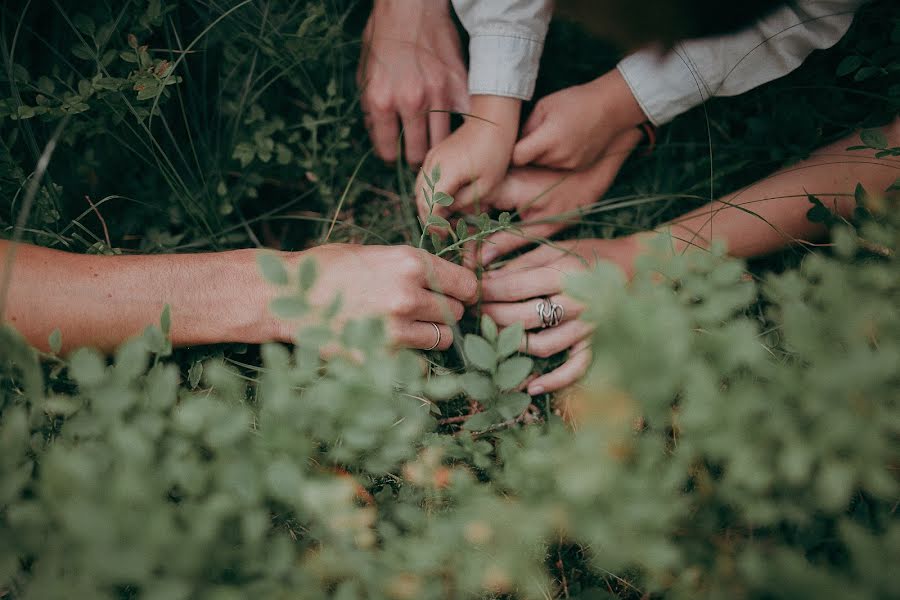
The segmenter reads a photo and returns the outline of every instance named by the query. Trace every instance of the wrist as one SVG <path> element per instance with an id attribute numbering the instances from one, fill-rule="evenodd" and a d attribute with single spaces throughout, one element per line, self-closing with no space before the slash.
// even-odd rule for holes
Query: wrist
<path id="1" fill-rule="evenodd" d="M 522 101 L 516 98 L 490 95 L 472 95 L 471 100 L 470 117 L 466 118 L 466 123 L 478 123 L 497 128 L 497 132 L 512 148 L 517 138 Z"/>
<path id="2" fill-rule="evenodd" d="M 599 109 L 595 114 L 602 117 L 606 123 L 612 122 L 616 131 L 620 132 L 635 127 L 647 121 L 648 117 L 644 112 L 634 95 L 626 80 L 617 68 L 584 85 L 592 91 L 596 98 L 596 105 Z"/>

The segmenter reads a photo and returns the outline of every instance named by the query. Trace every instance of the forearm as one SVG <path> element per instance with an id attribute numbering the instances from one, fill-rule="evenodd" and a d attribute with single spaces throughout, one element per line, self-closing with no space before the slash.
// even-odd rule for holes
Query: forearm
<path id="1" fill-rule="evenodd" d="M 90 346 L 109 351 L 126 339 L 140 333 L 146 326 L 157 323 L 165 304 L 171 307 L 171 340 L 177 346 L 235 341 L 262 341 L 272 333 L 260 324 L 266 322 L 264 295 L 269 291 L 255 269 L 254 251 L 238 251 L 209 254 L 133 256 L 98 256 L 73 254 L 27 245 L 19 245 L 15 249 L 10 285 L 2 319 L 16 329 L 38 348 L 46 349 L 48 336 L 57 326 L 61 331 L 65 351 L 80 346 Z M 4 275 L 12 244 L 0 240 L 0 275 Z"/>
<path id="2" fill-rule="evenodd" d="M 692 246 L 707 247 L 713 239 L 724 240 L 730 254 L 740 257 L 759 256 L 778 250 L 794 242 L 820 239 L 826 232 L 825 226 L 809 221 L 806 214 L 812 206 L 808 199 L 808 194 L 816 197 L 838 217 L 849 218 L 855 206 L 853 194 L 858 182 L 871 193 L 881 193 L 894 182 L 900 173 L 900 163 L 894 159 L 873 159 L 870 151 L 846 151 L 847 147 L 857 143 L 858 136 L 854 135 L 819 150 L 807 160 L 778 172 L 753 185 L 680 217 L 663 228 L 672 232 L 675 251 L 680 252 Z M 892 147 L 900 144 L 900 118 L 884 130 Z"/>

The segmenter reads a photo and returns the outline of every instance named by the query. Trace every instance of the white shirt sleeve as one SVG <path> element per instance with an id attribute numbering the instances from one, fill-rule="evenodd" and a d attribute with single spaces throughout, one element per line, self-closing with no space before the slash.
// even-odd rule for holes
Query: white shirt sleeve
<path id="1" fill-rule="evenodd" d="M 677 43 L 669 54 L 662 55 L 654 49 L 644 49 L 627 56 L 618 64 L 618 68 L 650 121 L 656 125 L 664 124 L 713 96 L 734 96 L 790 73 L 800 65 L 813 50 L 831 47 L 840 40 L 850 27 L 855 10 L 867 0 L 797 0 L 790 6 L 781 8 L 749 28 L 733 34 Z"/>
<path id="2" fill-rule="evenodd" d="M 456 13 L 469 35 L 469 90 L 471 95 L 494 95 L 529 100 L 533 94 L 543 46 L 552 12 L 552 0 L 452 0 Z"/>

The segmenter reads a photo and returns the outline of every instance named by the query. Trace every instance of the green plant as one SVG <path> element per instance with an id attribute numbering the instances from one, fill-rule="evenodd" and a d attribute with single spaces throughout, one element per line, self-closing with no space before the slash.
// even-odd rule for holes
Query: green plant
<path id="1" fill-rule="evenodd" d="M 260 252 L 260 270 L 284 291 L 271 308 L 285 318 L 305 317 L 295 345 L 172 349 L 167 339 L 169 316 L 108 358 L 86 349 L 68 356 L 39 355 L 4 326 L 0 339 L 0 598 L 642 598 L 891 597 L 900 538 L 896 517 L 899 335 L 896 185 L 885 194 L 858 188 L 855 220 L 837 221 L 812 197 L 809 216 L 833 229 L 833 255 L 798 251 L 749 267 L 716 251 L 669 258 L 663 250 L 644 259 L 631 286 L 604 267 L 570 281 L 570 292 L 589 306 L 585 317 L 595 325 L 593 369 L 581 390 L 561 398 L 528 397 L 516 390 L 531 372 L 543 372 L 562 357 L 535 361 L 517 354 L 522 332 L 482 318 L 464 320 L 460 347 L 443 355 L 390 351 L 379 321 L 354 322 L 336 331 L 333 320 L 341 301 L 316 312 L 306 298 L 317 272 L 311 261 L 288 273 L 274 255 Z M 26 240 L 73 251 L 117 253 L 210 250 L 254 244 L 294 249 L 323 240 L 417 244 L 453 260 L 466 244 L 513 225 L 511 215 L 478 215 L 441 238 L 425 235 L 414 219 L 407 171 L 377 166 L 369 158 L 352 76 L 365 9 L 340 1 L 95 4 L 73 10 L 59 2 L 39 15 L 16 0 L 0 7 L 3 72 L 0 114 L 0 228 L 10 237 L 40 148 L 51 138 L 60 143 L 23 232 Z M 799 73 L 739 99 L 717 101 L 671 125 L 652 156 L 634 159 L 604 201 L 584 213 L 572 235 L 611 236 L 651 226 L 725 189 L 737 188 L 841 134 L 897 112 L 890 24 L 898 8 L 885 1 L 866 8 L 837 52 L 815 55 Z M 555 23 L 540 84 L 544 91 L 593 77 L 615 60 L 574 28 Z M 869 132 L 861 141 L 869 153 L 897 153 Z M 439 173 L 426 180 L 429 201 L 450 202 L 435 191 Z M 837 65 L 849 55 L 863 57 L 856 69 Z M 57 331 L 49 341 L 56 353 L 63 343 Z"/>

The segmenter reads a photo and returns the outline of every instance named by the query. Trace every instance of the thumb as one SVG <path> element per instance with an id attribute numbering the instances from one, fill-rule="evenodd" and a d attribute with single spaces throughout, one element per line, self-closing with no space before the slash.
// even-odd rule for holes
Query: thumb
<path id="1" fill-rule="evenodd" d="M 545 119 L 538 127 L 526 135 L 516 143 L 513 151 L 512 162 L 514 166 L 521 167 L 533 163 L 549 149 L 553 142 L 553 133 L 551 128 Z"/>

